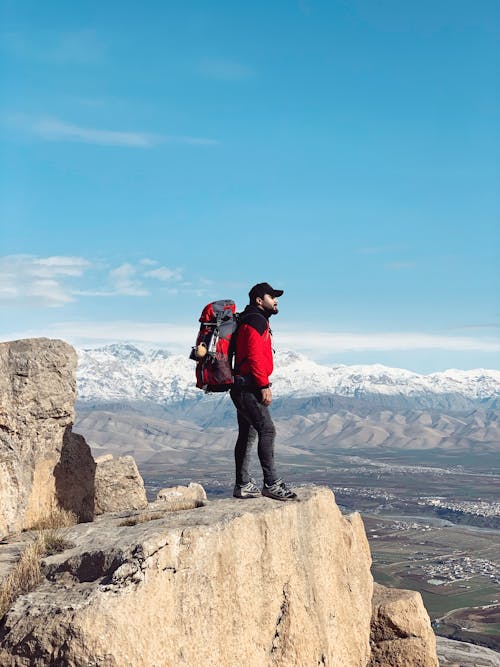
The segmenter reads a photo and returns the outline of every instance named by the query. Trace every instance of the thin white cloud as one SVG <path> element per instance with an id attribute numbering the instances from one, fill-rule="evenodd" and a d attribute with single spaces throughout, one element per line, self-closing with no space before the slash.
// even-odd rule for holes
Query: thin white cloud
<path id="1" fill-rule="evenodd" d="M 110 289 L 106 290 L 78 289 L 73 291 L 74 296 L 95 297 L 111 297 L 119 295 L 116 291 Z"/>
<path id="2" fill-rule="evenodd" d="M 72 290 L 62 281 L 72 277 L 80 277 L 91 266 L 89 261 L 81 257 L 61 256 L 54 256 L 43 258 L 27 255 L 13 255 L 0 257 L 0 302 L 20 304 L 25 301 L 37 306 L 60 307 L 74 300 Z"/>
<path id="3" fill-rule="evenodd" d="M 180 269 L 172 269 L 165 267 L 160 267 L 146 272 L 144 275 L 148 277 L 157 279 L 161 281 L 165 281 L 180 280 L 182 277 L 182 273 Z"/>
<path id="4" fill-rule="evenodd" d="M 134 266 L 128 263 L 125 263 L 109 272 L 109 281 L 113 288 L 112 292 L 117 295 L 140 296 L 145 296 L 149 295 L 149 291 L 145 289 L 140 281 L 136 278 L 137 270 Z"/>
<path id="5" fill-rule="evenodd" d="M 200 293 L 200 288 L 194 289 L 181 283 L 183 270 L 159 265 L 156 260 L 143 259 L 136 265 L 126 262 L 110 270 L 98 263 L 92 264 L 82 257 L 54 256 L 41 258 L 30 255 L 0 256 L 0 302 L 15 302 L 19 306 L 23 301 L 34 302 L 38 306 L 62 306 L 78 297 L 111 297 L 120 296 L 145 297 L 151 294 L 150 288 L 144 284 L 148 278 L 152 287 L 156 281 L 168 285 L 160 289 L 170 294 L 187 293 Z M 97 280 L 102 287 L 87 287 L 82 285 L 80 280 L 77 285 L 71 285 L 71 279 L 81 277 L 86 273 L 91 273 L 88 278 L 91 282 Z M 108 271 L 103 275 L 104 270 Z"/>
<path id="6" fill-rule="evenodd" d="M 44 279 L 40 280 L 35 280 L 31 283 L 29 296 L 37 300 L 39 299 L 52 306 L 61 306 L 74 300 L 70 293 L 68 293 L 64 286 L 57 281 L 52 279 Z"/>
<path id="7" fill-rule="evenodd" d="M 287 332 L 282 330 L 275 333 L 275 342 L 285 349 L 296 349 L 300 351 L 311 353 L 339 353 L 357 351 L 399 351 L 422 350 L 471 351 L 494 352 L 500 352 L 500 341 L 496 340 L 458 336 L 448 336 L 414 332 L 358 333 L 297 332 Z"/>
<path id="8" fill-rule="evenodd" d="M 444 336 L 415 332 L 359 333 L 296 332 L 281 330 L 275 333 L 274 340 L 275 346 L 281 350 L 295 350 L 313 358 L 321 358 L 347 352 L 394 352 L 424 350 L 441 350 L 445 352 L 474 352 L 495 353 L 500 352 L 500 340 L 484 340 L 479 338 Z M 104 342 L 129 341 L 148 343 L 166 347 L 172 351 L 186 351 L 193 343 L 197 330 L 196 321 L 187 325 L 167 322 L 137 322 L 122 320 L 116 321 L 58 322 L 42 330 L 9 332 L 3 339 L 10 339 L 37 336 L 59 337 L 68 340 L 76 345 L 99 344 Z"/>
<path id="9" fill-rule="evenodd" d="M 69 123 L 54 117 L 44 117 L 34 118 L 21 113 L 9 115 L 5 120 L 9 125 L 28 133 L 44 141 L 81 143 L 102 146 L 150 149 L 166 144 L 181 144 L 195 146 L 214 146 L 219 143 L 216 139 L 183 135 L 178 136 L 172 135 L 163 135 L 143 132 L 119 131 L 108 129 L 100 129 Z"/>
<path id="10" fill-rule="evenodd" d="M 227 81 L 239 81 L 251 77 L 255 74 L 255 70 L 251 67 L 242 63 L 231 60 L 223 59 L 203 59 L 199 65 L 199 71 L 205 76 L 215 79 Z"/>
<path id="11" fill-rule="evenodd" d="M 80 276 L 90 266 L 90 262 L 83 258 L 79 257 L 49 256 L 51 257 L 33 259 L 32 266 L 32 270 L 38 275 L 59 275 Z"/>
<path id="12" fill-rule="evenodd" d="M 144 259 L 139 262 L 139 268 L 129 263 L 125 263 L 110 271 L 107 278 L 107 285 L 104 289 L 98 290 L 83 290 L 78 292 L 79 295 L 96 297 L 125 296 L 141 297 L 150 295 L 150 291 L 145 287 L 143 281 L 145 277 L 163 282 L 174 282 L 182 279 L 182 274 L 180 269 L 172 269 L 162 266 L 151 270 L 143 271 L 142 267 L 147 267 L 159 264 L 154 260 Z M 179 290 L 175 287 L 167 290 L 169 294 L 177 294 Z"/>
<path id="13" fill-rule="evenodd" d="M 61 338 L 75 345 L 89 345 L 125 341 L 141 343 L 148 343 L 167 347 L 171 352 L 187 353 L 196 338 L 197 330 L 196 323 L 188 326 L 169 323 L 133 322 L 125 320 L 119 321 L 74 321 L 54 323 L 48 326 L 34 330 L 14 331 L 0 335 L 2 340 L 13 340 L 22 338 L 43 336 L 51 338 Z"/>
<path id="14" fill-rule="evenodd" d="M 103 130 L 79 126 L 66 123 L 57 119 L 49 118 L 43 118 L 33 122 L 30 129 L 33 134 L 47 141 L 62 141 L 86 143 L 103 146 L 131 147 L 136 148 L 151 148 L 160 143 L 160 138 L 154 135 L 140 132 L 125 132 L 110 130 Z"/>
<path id="15" fill-rule="evenodd" d="M 458 331 L 465 330 L 483 330 L 500 329 L 500 322 L 495 323 L 478 323 L 464 324 L 460 326 L 450 327 L 449 330 L 454 330 Z"/>
<path id="16" fill-rule="evenodd" d="M 34 305 L 38 307 L 59 307 L 71 302 L 77 297 L 87 297 L 106 298 L 126 296 L 131 297 L 146 297 L 151 295 L 153 289 L 169 295 L 186 294 L 200 296 L 204 294 L 205 289 L 197 284 L 183 281 L 182 270 L 161 265 L 158 261 L 147 258 L 139 260 L 137 264 L 126 262 L 111 269 L 101 262 L 92 263 L 82 257 L 62 256 L 37 257 L 30 255 L 13 255 L 0 257 L 0 303 L 19 306 L 24 305 Z M 75 278 L 81 278 L 75 284 Z"/>

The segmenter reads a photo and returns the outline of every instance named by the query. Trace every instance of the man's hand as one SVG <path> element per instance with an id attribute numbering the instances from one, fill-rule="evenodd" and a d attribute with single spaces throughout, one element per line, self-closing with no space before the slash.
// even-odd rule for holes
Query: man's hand
<path id="1" fill-rule="evenodd" d="M 268 406 L 272 403 L 272 393 L 270 388 L 265 388 L 261 389 L 261 404 L 267 407 Z"/>

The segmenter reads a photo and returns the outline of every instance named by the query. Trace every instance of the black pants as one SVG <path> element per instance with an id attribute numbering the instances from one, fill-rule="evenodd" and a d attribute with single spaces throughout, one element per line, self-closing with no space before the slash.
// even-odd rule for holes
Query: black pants
<path id="1" fill-rule="evenodd" d="M 230 394 L 237 411 L 237 415 L 239 431 L 235 449 L 236 483 L 242 485 L 250 481 L 250 474 L 249 470 L 251 449 L 258 435 L 258 455 L 263 472 L 264 482 L 269 485 L 275 482 L 277 477 L 274 467 L 274 452 L 275 428 L 268 408 L 259 402 L 261 392 L 231 390 Z"/>

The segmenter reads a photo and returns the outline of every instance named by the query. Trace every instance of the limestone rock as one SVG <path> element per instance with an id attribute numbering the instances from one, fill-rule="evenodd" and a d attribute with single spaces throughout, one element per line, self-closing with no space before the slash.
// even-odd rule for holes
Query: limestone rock
<path id="1" fill-rule="evenodd" d="M 342 516 L 328 488 L 299 488 L 299 502 L 282 503 L 262 498 L 242 502 L 231 499 L 213 501 L 200 508 L 181 512 L 164 512 L 162 517 L 126 528 L 119 516 L 107 515 L 69 529 L 66 537 L 77 546 L 44 561 L 45 581 L 32 593 L 19 597 L 6 616 L 0 636 L 0 664 L 12 667 L 41 667 L 46 665 L 126 667 L 230 667 L 241 664 L 251 667 L 314 667 L 319 666 L 365 667 L 368 662 L 372 588 L 369 548 L 360 515 Z"/>
<path id="2" fill-rule="evenodd" d="M 94 459 L 96 464 L 104 463 L 104 462 L 113 460 L 113 458 L 114 458 L 112 454 L 104 454 Z"/>
<path id="3" fill-rule="evenodd" d="M 124 510 L 135 510 L 145 508 L 148 504 L 143 480 L 132 456 L 124 456 L 114 459 L 110 454 L 99 458 L 96 462 L 95 479 L 94 512 L 96 516 L 105 512 L 118 512 Z"/>
<path id="4" fill-rule="evenodd" d="M 0 537 L 31 525 L 51 512 L 58 500 L 57 480 L 53 473 L 56 465 L 60 459 L 65 434 L 73 422 L 76 390 L 75 373 L 77 358 L 74 349 L 63 341 L 39 338 L 0 343 Z"/>
<path id="5" fill-rule="evenodd" d="M 91 521 L 94 516 L 94 504 L 96 465 L 90 449 L 83 436 L 73 433 L 69 428 L 65 431 L 60 458 L 53 472 L 56 481 L 57 497 L 59 503 L 64 509 L 72 511 L 78 517 L 79 521 Z"/>
<path id="6" fill-rule="evenodd" d="M 371 624 L 371 637 L 372 653 L 369 667 L 438 667 L 435 637 L 430 624 L 430 620 L 422 601 L 420 593 L 413 591 L 387 588 L 378 584 L 374 584 L 373 603 L 373 612 Z"/>
<path id="7" fill-rule="evenodd" d="M 440 667 L 500 667 L 500 653 L 485 647 L 479 646 L 464 642 L 453 640 L 437 636 L 437 650 Z"/>
<path id="8" fill-rule="evenodd" d="M 174 506 L 177 505 L 186 507 L 186 510 L 189 506 L 194 507 L 200 506 L 207 500 L 207 496 L 204 487 L 197 483 L 190 483 L 189 486 L 179 486 L 164 488 L 159 491 L 157 495 L 157 501 L 165 501 Z"/>

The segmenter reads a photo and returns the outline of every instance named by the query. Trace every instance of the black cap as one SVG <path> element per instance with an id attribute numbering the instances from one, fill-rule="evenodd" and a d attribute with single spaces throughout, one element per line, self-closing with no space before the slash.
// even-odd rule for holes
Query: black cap
<path id="1" fill-rule="evenodd" d="M 263 298 L 267 294 L 274 298 L 282 296 L 284 292 L 283 290 L 277 290 L 273 289 L 269 283 L 264 282 L 255 285 L 251 289 L 249 293 L 250 302 L 253 303 L 257 297 Z"/>

